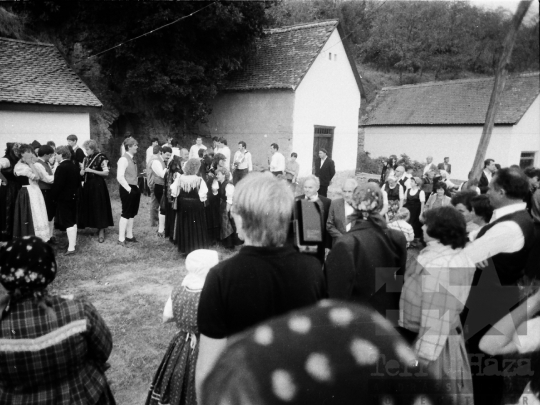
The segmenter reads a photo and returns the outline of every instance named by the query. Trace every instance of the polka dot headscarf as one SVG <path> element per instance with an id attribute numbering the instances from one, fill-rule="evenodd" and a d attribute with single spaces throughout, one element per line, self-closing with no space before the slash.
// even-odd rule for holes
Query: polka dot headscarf
<path id="1" fill-rule="evenodd" d="M 57 271 L 57 266 L 53 249 L 47 244 L 37 237 L 31 236 L 16 240 L 0 248 L 0 282 L 9 293 L 18 290 L 23 294 L 31 291 L 42 290 L 55 279 Z"/>
<path id="2" fill-rule="evenodd" d="M 219 388 L 212 381 L 220 381 L 220 362 L 227 362 L 227 354 L 242 352 L 248 372 L 255 381 L 262 404 L 334 404 L 338 405 L 377 404 L 383 405 L 412 404 L 434 405 L 447 404 L 448 400 L 425 368 L 420 366 L 414 353 L 386 320 L 373 310 L 354 304 L 337 301 L 324 300 L 318 305 L 290 313 L 262 324 L 233 338 L 207 380 L 204 389 L 215 390 Z M 243 367 L 240 360 L 237 367 Z"/>

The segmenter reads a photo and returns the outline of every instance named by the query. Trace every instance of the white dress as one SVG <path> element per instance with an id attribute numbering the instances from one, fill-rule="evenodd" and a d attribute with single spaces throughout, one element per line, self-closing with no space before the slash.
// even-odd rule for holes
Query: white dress
<path id="1" fill-rule="evenodd" d="M 28 191 L 30 201 L 30 205 L 35 236 L 39 237 L 45 241 L 48 241 L 51 237 L 49 229 L 47 212 L 43 195 L 38 185 L 39 177 L 35 175 L 31 168 L 25 163 L 19 161 L 14 168 L 15 175 L 21 177 L 21 176 L 28 177 L 30 185 L 22 187 Z"/>

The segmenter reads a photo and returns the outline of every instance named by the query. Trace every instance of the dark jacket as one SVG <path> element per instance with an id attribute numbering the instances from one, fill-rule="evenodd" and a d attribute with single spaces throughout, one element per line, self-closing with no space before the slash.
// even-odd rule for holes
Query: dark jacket
<path id="1" fill-rule="evenodd" d="M 323 242 L 318 245 L 318 249 L 317 258 L 322 262 L 324 262 L 325 248 L 330 248 L 332 243 L 332 238 L 326 229 L 326 225 L 328 218 L 331 203 L 331 199 L 320 195 L 318 195 L 319 200 L 322 206 L 323 212 L 322 224 L 323 234 Z M 296 200 L 306 199 L 304 194 L 296 197 Z"/>
<path id="2" fill-rule="evenodd" d="M 327 157 L 321 168 L 321 160 L 317 158 L 317 162 L 315 168 L 315 175 L 319 178 L 321 186 L 328 186 L 335 174 L 335 165 L 333 160 Z"/>
<path id="3" fill-rule="evenodd" d="M 77 147 L 77 148 L 75 151 L 75 159 L 77 163 L 83 163 L 85 156 L 86 156 L 83 150 L 79 147 Z"/>
<path id="4" fill-rule="evenodd" d="M 80 169 L 69 160 L 65 160 L 60 163 L 55 172 L 54 176 L 54 180 L 52 188 L 52 196 L 55 201 L 70 201 L 75 200 L 81 184 Z"/>
<path id="5" fill-rule="evenodd" d="M 328 218 L 326 222 L 326 228 L 328 232 L 332 239 L 332 245 L 336 245 L 335 244 L 338 238 L 347 232 L 346 227 L 347 223 L 345 213 L 345 203 L 343 198 L 337 198 L 339 199 L 332 200 L 329 211 Z"/>
<path id="6" fill-rule="evenodd" d="M 380 215 L 374 215 L 366 220 L 357 220 L 351 230 L 339 239 L 327 258 L 325 266 L 329 298 L 341 299 L 371 305 L 387 319 L 391 313 L 386 311 L 399 311 L 399 302 L 403 281 L 402 277 L 395 278 L 395 274 L 404 275 L 407 259 L 406 240 L 404 235 L 399 231 L 387 228 L 386 224 Z M 396 325 L 397 317 L 392 321 Z M 399 312 L 393 312 L 394 316 Z"/>
<path id="7" fill-rule="evenodd" d="M 439 163 L 437 167 L 440 170 L 445 170 L 448 172 L 446 173 L 451 174 L 451 164 L 446 164 L 447 166 L 446 170 L 445 168 L 445 163 L 443 162 L 444 163 Z"/>

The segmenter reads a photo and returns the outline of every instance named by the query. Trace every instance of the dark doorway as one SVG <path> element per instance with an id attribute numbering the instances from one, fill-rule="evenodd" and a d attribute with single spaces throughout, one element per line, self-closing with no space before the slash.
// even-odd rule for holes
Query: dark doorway
<path id="1" fill-rule="evenodd" d="M 315 165 L 319 158 L 319 150 L 322 148 L 326 149 L 328 153 L 328 157 L 332 158 L 332 149 L 333 145 L 334 131 L 335 127 L 321 126 L 315 126 L 314 131 L 314 143 L 313 154 L 312 169 L 312 173 L 315 173 Z"/>

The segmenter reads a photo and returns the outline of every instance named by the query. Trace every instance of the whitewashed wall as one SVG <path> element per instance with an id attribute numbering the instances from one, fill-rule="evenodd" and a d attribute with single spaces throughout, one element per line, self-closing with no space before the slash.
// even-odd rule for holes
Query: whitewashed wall
<path id="1" fill-rule="evenodd" d="M 539 96 L 516 125 L 512 129 L 512 134 L 511 143 L 509 151 L 509 162 L 512 163 L 519 164 L 520 157 L 522 152 L 536 152 L 534 165 L 540 168 L 540 96 Z"/>
<path id="2" fill-rule="evenodd" d="M 301 175 L 311 174 L 314 132 L 314 125 L 329 126 L 335 126 L 332 158 L 335 162 L 337 170 L 355 170 L 356 164 L 358 133 L 358 118 L 361 96 L 339 35 L 337 28 L 332 34 L 298 88 L 295 93 L 295 99 L 293 121 L 293 151 L 298 153 L 298 159 Z M 329 53 L 332 53 L 332 60 L 329 60 Z M 336 61 L 334 55 L 338 55 Z"/>
<path id="3" fill-rule="evenodd" d="M 90 122 L 89 113 L 70 113 L 48 112 L 29 112 L 7 111 L 0 111 L 0 156 L 3 156 L 7 141 L 8 142 L 30 143 L 35 140 L 45 145 L 47 141 L 54 141 L 57 146 L 67 144 L 66 138 L 69 134 L 76 134 L 79 140 L 78 144 L 81 145 L 85 140 L 90 139 Z"/>
<path id="4" fill-rule="evenodd" d="M 443 162 L 443 157 L 448 156 L 452 165 L 452 171 L 451 178 L 465 180 L 472 166 L 482 131 L 482 126 L 404 126 L 400 127 L 386 126 L 365 127 L 365 151 L 370 152 L 371 157 L 387 156 L 394 154 L 398 155 L 405 153 L 415 160 L 425 162 L 426 156 L 433 156 L 435 164 Z M 519 154 L 515 158 L 515 153 L 510 151 L 521 148 L 521 143 L 514 145 L 511 126 L 495 126 L 486 157 L 494 159 L 504 167 L 513 164 L 519 164 Z"/>

